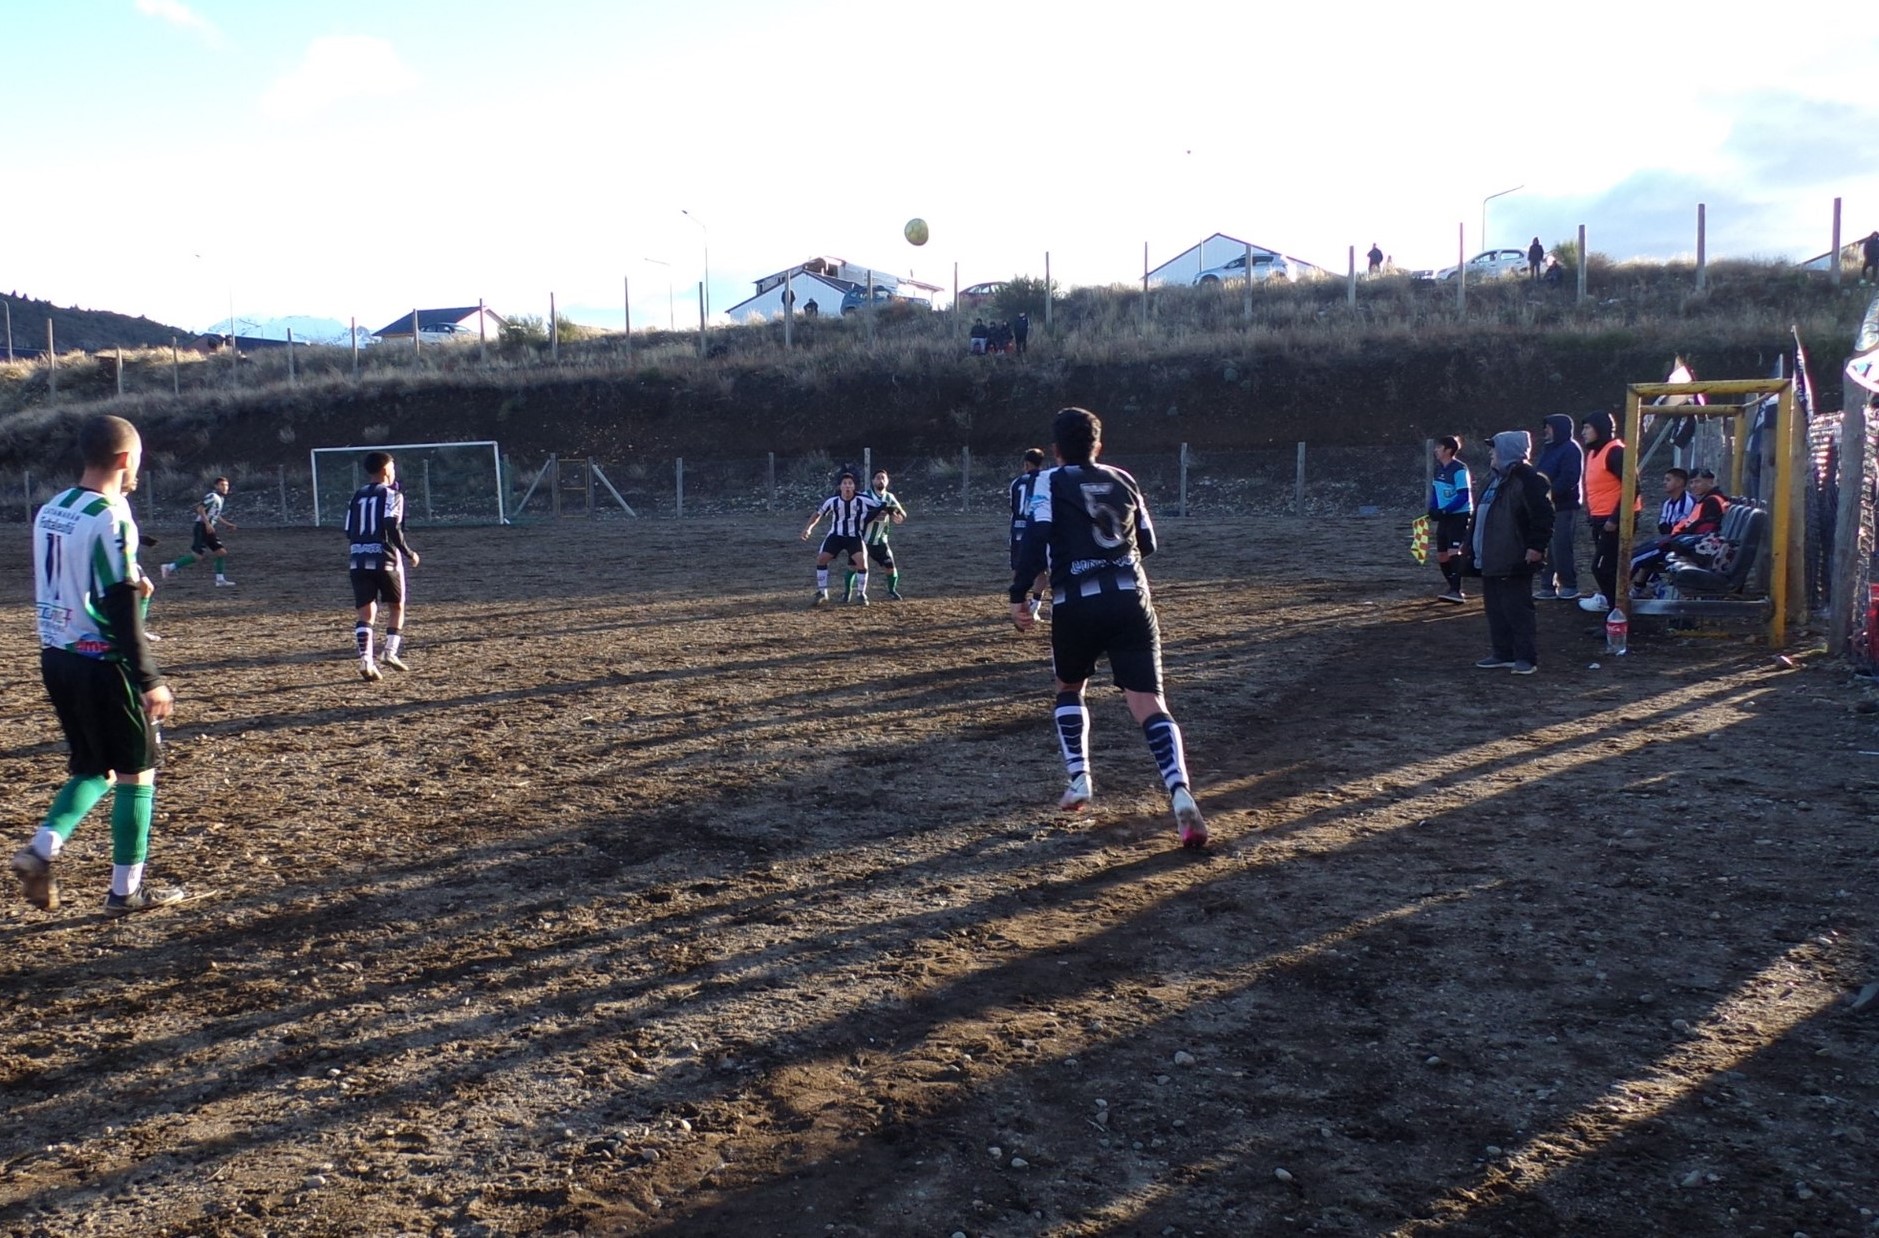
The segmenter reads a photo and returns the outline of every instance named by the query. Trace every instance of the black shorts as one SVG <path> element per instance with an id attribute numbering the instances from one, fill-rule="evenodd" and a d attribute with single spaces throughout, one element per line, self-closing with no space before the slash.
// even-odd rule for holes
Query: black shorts
<path id="1" fill-rule="evenodd" d="M 68 768 L 73 776 L 90 777 L 113 773 L 128 776 L 156 767 L 158 760 L 157 730 L 143 711 L 141 695 L 132 682 L 125 664 L 99 660 L 58 649 L 42 648 L 42 678 L 70 748 Z"/>
<path id="2" fill-rule="evenodd" d="M 194 527 L 192 542 L 192 552 L 197 554 L 212 553 L 219 554 L 225 551 L 225 546 L 213 530 L 207 528 L 201 522 L 197 522 Z"/>
<path id="3" fill-rule="evenodd" d="M 1018 568 L 1025 524 L 1020 521 L 1013 521 L 1010 539 L 1010 568 L 1015 573 Z"/>
<path id="4" fill-rule="evenodd" d="M 862 539 L 858 536 L 845 536 L 831 533 L 825 537 L 820 549 L 820 554 L 832 557 L 845 554 L 852 556 L 864 554 Z"/>
<path id="5" fill-rule="evenodd" d="M 890 544 L 884 540 L 879 542 L 866 542 L 866 548 L 869 559 L 886 569 L 890 570 L 894 569 L 894 560 Z"/>
<path id="6" fill-rule="evenodd" d="M 379 601 L 392 606 L 400 605 L 405 599 L 405 583 L 402 563 L 394 566 L 377 569 L 353 569 L 349 572 L 356 607 L 362 608 Z"/>
<path id="7" fill-rule="evenodd" d="M 1115 684 L 1125 690 L 1159 695 L 1163 689 L 1158 621 L 1151 604 L 1141 593 L 1131 590 L 1070 599 L 1052 606 L 1051 635 L 1054 672 L 1059 681 L 1075 684 L 1090 678 L 1100 657 L 1108 657 Z"/>

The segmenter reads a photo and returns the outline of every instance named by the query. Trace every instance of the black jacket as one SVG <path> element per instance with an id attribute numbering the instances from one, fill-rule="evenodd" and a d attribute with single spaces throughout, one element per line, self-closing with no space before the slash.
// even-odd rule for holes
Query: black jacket
<path id="1" fill-rule="evenodd" d="M 1484 520 L 1475 567 L 1482 576 L 1506 576 L 1535 571 L 1537 565 L 1527 562 L 1526 551 L 1546 552 L 1550 543 L 1555 518 L 1548 479 L 1523 460 L 1512 467 L 1498 482 L 1492 473 L 1477 502 L 1476 525 Z M 1476 528 L 1471 525 L 1469 546 L 1474 547 Z"/>

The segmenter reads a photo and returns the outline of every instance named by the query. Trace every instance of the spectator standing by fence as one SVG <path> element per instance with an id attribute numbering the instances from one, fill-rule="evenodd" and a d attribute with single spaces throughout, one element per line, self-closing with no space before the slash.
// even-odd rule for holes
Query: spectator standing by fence
<path id="1" fill-rule="evenodd" d="M 1463 443 L 1459 436 L 1444 436 L 1436 441 L 1435 453 L 1436 463 L 1429 496 L 1428 511 L 1436 548 L 1436 558 L 1447 583 L 1447 590 L 1436 599 L 1451 604 L 1462 604 L 1466 599 L 1462 583 L 1463 550 L 1474 505 L 1471 479 L 1467 467 L 1458 457 Z"/>
<path id="2" fill-rule="evenodd" d="M 1366 255 L 1368 263 L 1367 273 L 1371 278 L 1380 275 L 1384 256 L 1378 244 L 1374 241 Z"/>
<path id="3" fill-rule="evenodd" d="M 1621 501 L 1625 443 L 1615 436 L 1615 420 L 1610 412 L 1599 411 L 1580 419 L 1580 436 L 1585 449 L 1585 503 L 1593 538 L 1594 554 L 1593 573 L 1599 592 L 1579 601 L 1582 610 L 1602 614 L 1612 608 L 1616 593 Z"/>
<path id="4" fill-rule="evenodd" d="M 1526 431 L 1506 431 L 1493 436 L 1492 472 L 1478 502 L 1471 535 L 1474 562 L 1482 576 L 1484 609 L 1491 645 L 1490 655 L 1474 664 L 1481 669 L 1510 669 L 1515 675 L 1533 674 L 1538 668 L 1537 624 L 1531 577 L 1543 560 L 1551 539 L 1554 515 L 1547 480 L 1527 461 L 1532 439 Z"/>
<path id="5" fill-rule="evenodd" d="M 1536 582 L 1535 595 L 1537 600 L 1574 600 L 1580 596 L 1577 581 L 1574 540 L 1579 513 L 1583 504 L 1584 457 L 1581 445 L 1574 437 L 1573 419 L 1567 414 L 1553 414 L 1544 419 L 1542 434 L 1542 446 L 1536 469 L 1548 478 L 1555 517 L 1547 563 L 1542 568 Z"/>
<path id="6" fill-rule="evenodd" d="M 1536 281 L 1540 279 L 1542 265 L 1546 255 L 1545 248 L 1537 235 L 1532 240 L 1527 252 L 1527 257 L 1530 279 Z"/>

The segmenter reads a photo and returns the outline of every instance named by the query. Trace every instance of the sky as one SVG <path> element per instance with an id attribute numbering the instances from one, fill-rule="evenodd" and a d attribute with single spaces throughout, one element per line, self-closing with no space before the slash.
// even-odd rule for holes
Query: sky
<path id="1" fill-rule="evenodd" d="M 906 4 L 861 0 L 572 0 L 281 4 L 214 0 L 0 0 L 0 35 L 13 109 L 5 150 L 13 175 L 0 212 L 0 292 L 148 317 L 189 331 L 302 314 L 379 328 L 410 308 L 487 303 L 499 313 L 547 315 L 550 295 L 573 321 L 618 329 L 629 286 L 635 327 L 695 324 L 707 264 L 713 316 L 752 293 L 754 279 L 814 256 L 837 256 L 946 287 L 1045 271 L 1063 286 L 1123 282 L 1215 231 L 1340 271 L 1374 241 L 1400 266 L 1441 267 L 1485 247 L 1568 241 L 1584 223 L 1592 250 L 1620 259 L 1693 257 L 1698 203 L 1706 205 L 1708 257 L 1807 260 L 1831 245 L 1834 199 L 1841 198 L 1844 241 L 1879 230 L 1879 26 L 1846 0 L 1794 0 L 1750 18 L 1678 0 L 1518 9 L 1495 3 L 1243 5 L 1193 0 Z M 932 240 L 916 249 L 901 234 L 910 217 L 928 221 Z"/>

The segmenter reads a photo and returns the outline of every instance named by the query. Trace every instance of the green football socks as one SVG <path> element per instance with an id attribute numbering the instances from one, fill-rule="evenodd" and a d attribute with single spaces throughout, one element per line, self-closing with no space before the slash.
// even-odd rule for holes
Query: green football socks
<path id="1" fill-rule="evenodd" d="M 104 795 L 110 785 L 110 780 L 103 775 L 84 777 L 73 777 L 56 793 L 42 826 L 57 834 L 61 840 L 69 839 L 77 826 Z"/>
<path id="2" fill-rule="evenodd" d="M 113 865 L 141 865 L 146 858 L 152 817 L 155 788 L 153 784 L 119 783 L 112 810 Z"/>

